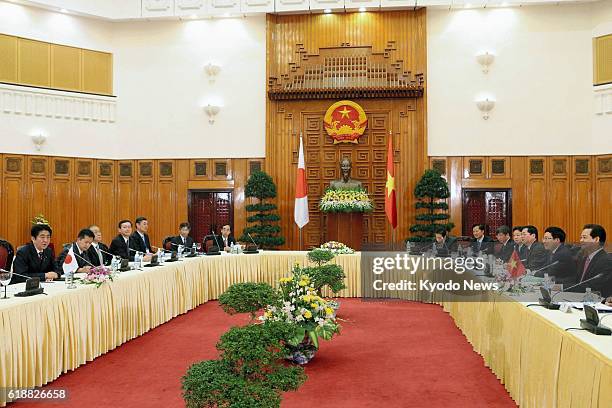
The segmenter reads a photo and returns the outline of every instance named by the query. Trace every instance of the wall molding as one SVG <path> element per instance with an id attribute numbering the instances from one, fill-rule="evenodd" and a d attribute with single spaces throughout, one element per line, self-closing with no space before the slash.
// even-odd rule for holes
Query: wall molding
<path id="1" fill-rule="evenodd" d="M 597 115 L 612 114 L 612 84 L 607 85 L 593 86 L 594 94 L 594 113 Z"/>
<path id="2" fill-rule="evenodd" d="M 115 97 L 110 97 L 61 91 L 4 84 L 0 84 L 0 111 L 5 114 L 24 116 L 46 117 L 61 120 L 77 120 L 107 123 L 114 123 L 116 119 L 116 109 L 117 101 Z"/>

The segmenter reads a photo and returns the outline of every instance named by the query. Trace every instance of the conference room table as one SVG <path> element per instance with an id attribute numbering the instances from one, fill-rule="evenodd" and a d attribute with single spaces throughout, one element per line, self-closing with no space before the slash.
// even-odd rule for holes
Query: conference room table
<path id="1" fill-rule="evenodd" d="M 7 389 L 40 387 L 144 333 L 210 300 L 217 299 L 231 284 L 250 281 L 278 284 L 278 278 L 289 276 L 294 264 L 309 265 L 304 251 L 262 251 L 258 254 L 227 254 L 189 258 L 155 267 L 120 273 L 114 280 L 99 287 L 77 284 L 77 289 L 68 289 L 64 282 L 42 283 L 46 294 L 23 298 L 12 296 L 25 288 L 23 283 L 8 286 L 9 299 L 0 300 L 0 407 L 11 401 L 6 394 Z M 422 291 L 396 293 L 392 297 L 408 300 L 440 304 L 452 318 L 484 362 L 504 385 L 513 399 L 522 407 L 612 407 L 612 336 L 598 336 L 582 331 L 565 331 L 578 326 L 583 312 L 565 313 L 534 307 L 509 298 L 504 294 L 490 293 L 479 302 L 464 302 Z M 362 297 L 361 254 L 338 255 L 333 261 L 342 266 L 346 275 L 346 287 L 337 297 Z M 418 270 L 413 279 L 427 277 L 431 270 Z"/>

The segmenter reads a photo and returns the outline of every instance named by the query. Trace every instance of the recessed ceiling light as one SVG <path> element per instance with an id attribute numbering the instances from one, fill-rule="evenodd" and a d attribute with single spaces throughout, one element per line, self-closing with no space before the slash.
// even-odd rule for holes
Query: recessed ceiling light
<path id="1" fill-rule="evenodd" d="M 366 8 L 364 7 L 360 7 L 359 10 L 359 12 L 366 12 Z"/>
<path id="2" fill-rule="evenodd" d="M 324 9 L 324 13 L 327 14 L 333 13 L 332 12 L 332 10 L 330 9 Z"/>
<path id="3" fill-rule="evenodd" d="M 68 13 L 68 10 L 64 8 L 63 8 L 59 10 L 61 11 L 60 12 L 64 13 Z"/>

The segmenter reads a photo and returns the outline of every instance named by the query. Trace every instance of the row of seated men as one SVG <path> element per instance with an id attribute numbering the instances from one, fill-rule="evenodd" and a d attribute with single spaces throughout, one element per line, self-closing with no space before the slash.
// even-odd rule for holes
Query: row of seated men
<path id="1" fill-rule="evenodd" d="M 76 240 L 65 247 L 56 259 L 49 245 L 53 231 L 49 225 L 37 224 L 31 228 L 31 242 L 19 248 L 16 252 L 12 267 L 14 273 L 12 283 L 24 282 L 28 277 L 37 277 L 44 281 L 56 279 L 63 273 L 63 264 L 71 246 L 79 267 L 76 272 L 87 272 L 93 267 L 101 265 L 109 265 L 114 254 L 132 262 L 137 251 L 144 254 L 144 260 L 148 261 L 157 250 L 151 243 L 148 233 L 148 220 L 144 217 L 138 217 L 135 221 L 136 231 L 133 231 L 131 220 L 121 220 L 118 224 L 118 234 L 111 242 L 110 247 L 105 245 L 102 241 L 102 234 L 99 226 L 93 225 L 79 231 Z M 189 223 L 182 223 L 179 228 L 179 235 L 164 240 L 170 247 L 182 245 L 188 248 L 193 246 L 193 238 L 189 236 L 191 229 Z M 221 234 L 215 237 L 218 246 L 227 250 L 231 245 L 237 243 L 231 234 L 230 225 L 225 225 L 221 230 Z"/>
<path id="2" fill-rule="evenodd" d="M 606 231 L 600 224 L 588 224 L 584 226 L 580 236 L 580 244 L 573 246 L 566 244 L 566 234 L 561 228 L 553 226 L 549 227 L 545 230 L 542 242 L 539 241 L 538 229 L 533 225 L 521 226 L 515 226 L 512 230 L 507 226 L 498 227 L 496 231 L 497 242 L 486 234 L 486 225 L 478 224 L 472 227 L 473 234 L 470 245 L 474 253 L 481 251 L 486 254 L 493 254 L 504 262 L 508 262 L 516 250 L 518 255 L 525 268 L 535 272 L 535 276 L 542 277 L 546 273 L 554 279 L 556 283 L 562 283 L 565 288 L 576 285 L 575 291 L 583 291 L 588 287 L 594 291 L 598 291 L 605 297 L 612 297 L 612 255 L 605 251 Z M 459 244 L 457 238 L 448 235 L 443 229 L 436 232 L 436 247 L 453 252 L 457 250 Z M 600 274 L 598 278 L 592 279 Z"/>

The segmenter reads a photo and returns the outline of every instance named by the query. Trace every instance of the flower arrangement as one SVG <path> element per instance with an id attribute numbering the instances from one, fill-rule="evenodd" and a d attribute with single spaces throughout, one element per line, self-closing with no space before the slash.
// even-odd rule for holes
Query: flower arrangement
<path id="1" fill-rule="evenodd" d="M 43 214 L 38 214 L 32 218 L 31 223 L 33 225 L 39 224 L 50 225 L 48 220 L 47 220 Z"/>
<path id="2" fill-rule="evenodd" d="M 81 280 L 83 284 L 93 284 L 97 286 L 95 287 L 99 287 L 104 283 L 109 281 L 113 281 L 115 274 L 110 269 L 103 266 L 96 266 L 89 271 Z"/>
<path id="3" fill-rule="evenodd" d="M 317 350 L 319 346 L 319 337 L 328 340 L 332 338 L 334 334 L 339 333 L 340 327 L 336 322 L 335 311 L 326 300 L 319 296 L 313 283 L 308 275 L 303 274 L 300 265 L 295 265 L 293 269 L 293 276 L 279 279 L 282 298 L 278 305 L 267 305 L 263 315 L 259 319 L 264 322 L 275 321 L 290 323 L 297 325 L 296 335 L 287 342 L 296 347 L 304 342 L 311 343 Z"/>
<path id="4" fill-rule="evenodd" d="M 373 210 L 373 204 L 367 193 L 363 188 L 347 189 L 340 189 L 328 188 L 324 194 L 320 201 L 319 207 L 322 212 L 369 212 Z"/>
<path id="5" fill-rule="evenodd" d="M 355 250 L 351 248 L 340 242 L 334 241 L 328 241 L 320 246 L 320 248 L 326 250 L 330 251 L 335 254 L 351 254 L 355 253 Z"/>

